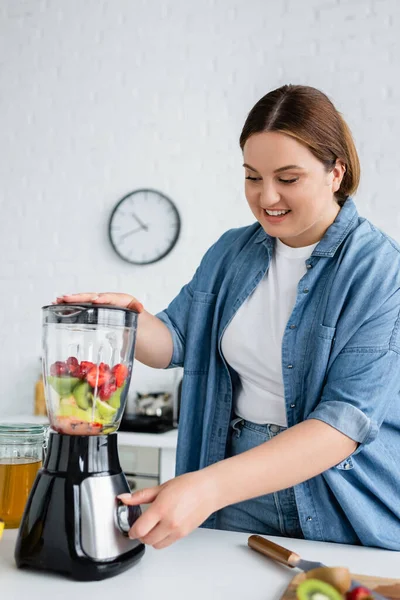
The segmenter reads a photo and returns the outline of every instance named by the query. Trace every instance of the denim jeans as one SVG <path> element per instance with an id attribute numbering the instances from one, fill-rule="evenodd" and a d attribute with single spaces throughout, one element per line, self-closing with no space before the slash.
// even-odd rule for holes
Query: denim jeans
<path id="1" fill-rule="evenodd" d="M 301 528 L 293 488 L 283 490 L 234 504 L 221 509 L 217 514 L 216 527 L 218 529 L 289 537 L 304 538 Z M 230 443 L 228 449 L 228 456 L 234 456 L 253 448 L 273 438 L 286 428 L 271 424 L 260 425 L 237 417 L 231 421 L 230 434 Z M 236 484 L 241 485 L 240 480 Z"/>

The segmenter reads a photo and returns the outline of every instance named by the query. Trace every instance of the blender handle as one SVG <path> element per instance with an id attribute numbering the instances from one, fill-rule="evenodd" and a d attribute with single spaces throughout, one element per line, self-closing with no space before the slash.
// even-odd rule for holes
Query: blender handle
<path id="1" fill-rule="evenodd" d="M 127 505 L 123 504 L 121 500 L 117 498 L 116 517 L 116 522 L 117 526 L 122 533 L 127 537 L 130 529 L 142 513 L 140 506 L 136 505 L 136 506 Z"/>

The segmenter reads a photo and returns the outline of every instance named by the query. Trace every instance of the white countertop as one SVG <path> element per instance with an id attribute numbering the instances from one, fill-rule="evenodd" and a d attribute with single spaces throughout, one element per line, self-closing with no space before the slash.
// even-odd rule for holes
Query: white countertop
<path id="1" fill-rule="evenodd" d="M 0 576 L 1 596 L 8 600 L 38 600 L 55 597 L 59 600 L 70 600 L 74 598 L 85 598 L 87 593 L 97 600 L 109 600 L 114 597 L 147 600 L 159 599 L 186 600 L 279 600 L 295 572 L 264 557 L 247 546 L 248 534 L 200 529 L 162 551 L 147 547 L 145 555 L 137 565 L 115 577 L 98 582 L 81 583 L 73 581 L 58 575 L 16 568 L 13 556 L 17 530 L 6 530 L 0 543 Z M 400 553 L 368 548 L 284 538 L 269 537 L 273 541 L 299 553 L 303 558 L 320 561 L 331 566 L 338 565 L 348 566 L 354 573 L 397 577 L 400 570 Z"/>
<path id="2" fill-rule="evenodd" d="M 160 449 L 167 448 L 175 449 L 177 445 L 177 429 L 176 429 L 163 433 L 142 433 L 118 431 L 118 444 L 126 446 L 134 446 L 160 448 Z M 4 418 L 1 418 L 0 423 L 21 423 L 48 424 L 49 422 L 47 417 L 30 415 L 17 415 Z"/>

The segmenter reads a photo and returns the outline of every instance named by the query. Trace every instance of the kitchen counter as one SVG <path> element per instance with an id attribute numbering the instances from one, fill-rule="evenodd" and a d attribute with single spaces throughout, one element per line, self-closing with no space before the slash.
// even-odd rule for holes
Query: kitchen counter
<path id="1" fill-rule="evenodd" d="M 87 593 L 97 600 L 109 600 L 114 597 L 124 597 L 151 600 L 161 598 L 177 600 L 279 600 L 295 572 L 266 558 L 247 547 L 248 534 L 199 529 L 164 550 L 156 550 L 147 546 L 145 555 L 140 562 L 129 570 L 115 577 L 99 582 L 81 583 L 53 574 L 16 568 L 13 556 L 17 530 L 6 530 L 0 543 L 0 575 L 1 595 L 8 600 L 41 600 L 56 595 L 58 600 L 69 600 L 74 597 L 83 599 Z M 270 537 L 268 538 L 297 552 L 307 559 L 318 560 L 330 565 L 345 565 L 354 572 L 392 577 L 398 576 L 400 569 L 400 553 L 383 550 L 286 538 Z"/>

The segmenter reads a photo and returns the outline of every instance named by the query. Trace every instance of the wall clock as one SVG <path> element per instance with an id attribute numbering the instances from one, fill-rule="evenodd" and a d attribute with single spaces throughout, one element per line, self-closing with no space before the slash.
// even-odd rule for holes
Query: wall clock
<path id="1" fill-rule="evenodd" d="M 125 261 L 138 265 L 144 265 L 154 263 L 165 257 L 175 245 L 179 236 L 181 224 L 179 212 L 173 201 L 159 191 L 148 189 L 138 189 L 126 195 L 117 203 L 112 212 L 109 221 L 109 238 L 112 246 L 117 254 Z"/>

